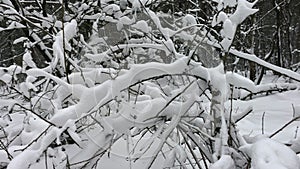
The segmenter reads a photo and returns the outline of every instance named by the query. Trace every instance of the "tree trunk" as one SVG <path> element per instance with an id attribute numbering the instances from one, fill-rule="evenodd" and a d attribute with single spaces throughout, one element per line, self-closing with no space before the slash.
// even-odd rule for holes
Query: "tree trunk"
<path id="1" fill-rule="evenodd" d="M 276 8 L 276 31 L 277 35 L 275 41 L 276 41 L 277 51 L 277 60 L 276 65 L 280 67 L 282 67 L 282 63 L 281 48 L 281 32 L 280 11 L 281 10 L 279 5 L 278 4 L 276 0 L 273 0 L 274 5 Z"/>
<path id="2" fill-rule="evenodd" d="M 255 81 L 256 77 L 256 64 L 253 62 L 249 61 L 249 66 L 250 80 Z M 251 42 L 251 54 L 254 54 L 255 46 L 255 30 L 252 31 Z M 256 18 L 254 14 L 252 17 L 252 23 L 255 23 L 256 22 Z"/>

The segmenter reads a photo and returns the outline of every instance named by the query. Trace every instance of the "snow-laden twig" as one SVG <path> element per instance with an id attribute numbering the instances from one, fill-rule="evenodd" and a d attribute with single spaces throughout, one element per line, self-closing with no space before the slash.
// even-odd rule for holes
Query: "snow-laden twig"
<path id="1" fill-rule="evenodd" d="M 176 126 L 177 126 L 181 119 L 181 115 L 182 117 L 190 108 L 194 103 L 194 100 L 193 102 L 191 98 L 189 102 L 188 100 L 179 111 L 180 111 L 179 113 L 173 116 L 171 120 L 169 125 L 168 126 L 162 134 L 160 140 L 161 140 L 158 146 L 153 154 L 154 154 L 150 161 L 147 165 L 146 168 L 150 168 L 157 157 L 162 148 L 165 143 L 165 142 L 168 138 L 170 134 Z M 190 97 L 194 97 L 196 96 L 192 96 Z"/>
<path id="2" fill-rule="evenodd" d="M 231 49 L 229 52 L 240 58 L 254 62 L 259 65 L 263 67 L 265 67 L 276 72 L 292 79 L 298 81 L 300 81 L 300 74 L 297 73 L 291 70 L 280 67 L 277 66 L 267 62 L 263 60 L 252 54 L 248 54 L 234 49 Z"/>

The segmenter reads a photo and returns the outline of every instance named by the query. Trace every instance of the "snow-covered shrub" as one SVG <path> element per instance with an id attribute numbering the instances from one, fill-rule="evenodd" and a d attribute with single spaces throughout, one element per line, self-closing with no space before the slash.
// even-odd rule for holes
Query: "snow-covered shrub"
<path id="1" fill-rule="evenodd" d="M 41 16 L 45 9 L 41 7 L 39 12 L 30 7 L 35 17 L 40 17 L 39 21 L 31 20 L 29 9 L 16 10 L 17 5 L 4 0 L 1 7 L 14 16 L 11 20 L 17 20 L 18 25 L 25 21 L 27 27 L 31 32 L 30 37 L 34 38 L 34 42 L 26 40 L 26 52 L 23 56 L 22 66 L 12 66 L 0 69 L 0 78 L 4 85 L 1 86 L 0 113 L 1 140 L 0 162 L 9 168 L 95 168 L 104 166 L 102 160 L 108 157 L 126 159 L 131 167 L 160 168 L 183 167 L 187 165 L 200 168 L 244 168 L 250 164 L 249 158 L 256 159 L 251 155 L 257 151 L 257 145 L 272 142 L 267 140 L 249 145 L 239 133 L 234 124 L 248 114 L 251 108 L 234 116 L 225 108 L 225 103 L 240 98 L 278 87 L 273 85 L 257 86 L 251 81 L 233 72 L 225 72 L 223 64 L 217 59 L 220 65 L 210 68 L 213 64 L 203 64 L 201 56 L 204 50 L 213 53 L 213 48 L 218 48 L 224 53 L 230 53 L 255 62 L 299 80 L 299 74 L 269 64 L 255 57 L 230 48 L 238 25 L 249 15 L 254 13 L 253 4 L 245 0 L 232 1 L 228 0 L 215 1 L 218 12 L 213 16 L 212 26 L 221 25 L 221 30 L 215 30 L 209 25 L 200 22 L 196 15 L 177 12 L 176 16 L 169 13 L 154 10 L 161 1 L 131 0 L 101 0 L 60 4 L 61 13 Z M 44 66 L 36 65 L 31 47 L 37 44 L 42 48 L 50 61 Z M 46 28 L 55 30 L 44 35 L 38 33 Z M 231 13 L 222 12 L 230 6 L 235 11 Z M 85 24 L 90 26 L 85 33 L 82 29 Z M 44 38 L 49 38 L 51 42 L 44 44 Z M 296 88 L 287 84 L 287 88 Z M 253 161 L 253 167 L 259 166 Z"/>

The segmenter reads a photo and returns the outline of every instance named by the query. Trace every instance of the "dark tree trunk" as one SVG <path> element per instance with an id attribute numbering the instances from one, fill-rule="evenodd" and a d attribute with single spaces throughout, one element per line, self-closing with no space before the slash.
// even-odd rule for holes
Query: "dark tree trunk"
<path id="1" fill-rule="evenodd" d="M 250 80 L 255 81 L 256 77 L 256 64 L 253 62 L 249 61 L 249 72 Z M 256 37 L 255 31 L 252 31 L 251 38 L 251 54 L 254 54 L 255 46 L 255 35 Z M 255 24 L 256 20 L 255 15 L 253 15 L 251 19 L 253 24 L 254 22 Z"/>
<path id="2" fill-rule="evenodd" d="M 276 12 L 276 31 L 277 35 L 275 39 L 276 43 L 277 53 L 277 60 L 276 65 L 280 67 L 282 66 L 282 62 L 281 49 L 282 45 L 281 47 L 281 21 L 280 12 L 281 8 L 280 10 L 280 5 L 277 4 L 279 3 L 275 0 L 273 0 L 274 5 Z"/>

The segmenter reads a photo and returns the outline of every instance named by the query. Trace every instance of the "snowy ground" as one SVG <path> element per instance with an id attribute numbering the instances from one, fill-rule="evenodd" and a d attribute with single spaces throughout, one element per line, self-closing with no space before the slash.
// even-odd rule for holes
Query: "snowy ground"
<path id="1" fill-rule="evenodd" d="M 254 96 L 254 98 L 250 100 L 233 100 L 233 106 L 232 110 L 233 114 L 242 112 L 250 107 L 254 110 L 236 124 L 237 126 L 243 136 L 251 139 L 246 139 L 248 143 L 252 143 L 251 138 L 254 143 L 255 144 L 247 144 L 242 148 L 252 158 L 252 162 L 255 161 L 252 166 L 256 165 L 260 167 L 254 167 L 251 169 L 266 169 L 270 168 L 275 169 L 300 169 L 300 162 L 295 153 L 285 146 L 283 144 L 291 144 L 291 140 L 298 139 L 299 143 L 300 134 L 298 131 L 298 126 L 300 126 L 300 121 L 293 122 L 273 137 L 271 138 L 279 142 L 275 142 L 269 139 L 256 140 L 251 137 L 260 136 L 263 134 L 267 137 L 277 131 L 295 117 L 300 116 L 300 89 L 293 90 L 279 93 L 275 92 L 267 96 L 265 95 Z M 156 147 L 159 143 L 159 138 L 152 138 L 153 142 L 152 146 L 147 151 L 139 160 L 135 161 L 137 155 L 133 156 L 128 155 L 133 148 L 138 152 L 145 146 L 149 145 L 152 135 L 145 135 L 142 140 L 138 140 L 138 136 L 127 141 L 126 138 L 121 138 L 109 149 L 109 153 L 104 154 L 97 164 L 97 168 L 102 169 L 110 168 L 111 169 L 136 169 L 145 168 L 153 156 Z M 162 168 L 162 166 L 166 161 L 161 152 L 153 164 L 151 168 Z M 285 82 L 284 78 L 277 79 L 272 75 L 267 75 L 263 82 L 264 83 L 275 83 Z M 71 157 L 79 148 L 75 145 L 70 144 L 63 147 Z M 39 163 L 35 163 L 31 168 L 44 168 L 44 162 L 40 161 Z M 230 111 L 231 100 L 226 102 L 226 112 Z M 163 149 L 164 155 L 170 154 L 170 149 Z M 231 168 L 215 167 L 214 164 L 212 169 L 233 169 Z M 229 156 L 223 156 L 223 160 L 227 161 L 232 158 Z M 4 151 L 0 156 L 0 160 L 6 155 Z M 182 147 L 176 147 L 176 151 L 180 152 Z M 134 147 L 136 142 L 140 142 L 139 146 Z M 47 163 L 51 164 L 50 158 Z M 189 168 L 192 166 L 188 165 L 185 167 Z M 300 150 L 300 145 L 298 148 L 298 153 Z M 182 155 L 186 153 L 178 153 Z M 285 162 L 289 166 L 284 165 Z M 259 162 L 263 164 L 256 164 Z M 176 168 L 183 168 L 179 166 Z M 225 163 L 220 163 L 221 165 Z"/>
<path id="2" fill-rule="evenodd" d="M 233 112 L 240 111 L 247 108 L 252 105 L 253 111 L 246 117 L 242 120 L 237 123 L 238 127 L 242 135 L 246 135 L 251 137 L 263 134 L 270 135 L 279 129 L 293 118 L 294 115 L 293 106 L 296 110 L 296 116 L 297 114 L 297 106 L 300 114 L 300 90 L 294 90 L 280 93 L 272 94 L 268 96 L 254 98 L 254 99 L 246 101 L 234 101 L 233 106 Z M 106 153 L 103 157 L 99 162 L 99 168 L 123 169 L 126 168 L 143 168 L 144 165 L 147 164 L 147 157 L 134 163 L 128 159 L 126 147 L 123 145 L 126 145 L 126 141 L 122 140 L 112 149 L 114 153 L 111 153 L 109 158 Z M 279 133 L 275 135 L 273 139 L 282 143 L 287 144 L 296 137 L 300 137 L 298 133 L 298 126 L 300 126 L 300 121 L 296 121 L 284 129 Z M 155 161 L 153 168 L 160 168 L 163 162 L 162 159 Z M 279 153 L 285 150 L 279 149 Z M 277 143 L 275 146 L 278 147 Z"/>
<path id="3" fill-rule="evenodd" d="M 276 131 L 288 122 L 293 118 L 293 105 L 297 109 L 300 105 L 300 93 L 299 89 L 294 91 L 290 91 L 281 93 L 274 94 L 266 97 L 261 97 L 248 101 L 238 101 L 234 102 L 234 109 L 243 109 L 249 106 L 253 106 L 253 112 L 249 114 L 246 118 L 242 120 L 238 123 L 238 127 L 243 135 L 256 136 L 254 135 L 263 134 L 270 135 Z M 286 143 L 297 135 L 298 126 L 300 126 L 300 122 L 296 121 L 283 130 L 274 137 L 278 141 Z"/>
<path id="4" fill-rule="evenodd" d="M 251 106 L 253 107 L 253 111 L 246 117 L 237 124 L 242 135 L 253 136 L 260 135 L 263 133 L 267 135 L 272 134 L 293 118 L 293 106 L 300 114 L 300 90 L 294 90 L 262 97 L 258 97 L 247 101 L 234 101 L 233 106 L 233 113 L 237 111 L 241 111 Z M 119 140 L 116 144 L 113 145 L 109 152 L 102 156 L 102 157 L 98 162 L 97 169 L 128 169 L 137 169 L 144 168 L 149 162 L 151 155 L 156 147 L 154 146 L 140 159 L 134 162 L 134 157 L 129 157 L 128 155 L 129 149 L 133 149 L 124 138 Z M 264 158 L 271 159 L 276 162 L 278 159 L 273 151 L 277 147 L 277 151 L 287 158 L 286 161 L 290 161 L 290 157 L 292 157 L 281 145 L 269 140 L 259 142 L 256 146 L 257 151 L 255 155 L 259 160 L 263 160 Z M 297 133 L 298 127 L 300 125 L 300 121 L 296 121 L 283 130 L 274 137 L 275 140 L 286 144 L 290 140 L 292 140 L 296 137 L 300 137 Z M 157 158 L 151 168 L 161 168 L 165 161 L 160 152 L 159 158 Z M 65 147 L 70 154 L 78 148 L 76 145 L 69 145 Z M 277 164 L 270 165 L 266 165 L 265 169 L 269 168 L 276 169 L 282 164 Z M 36 168 L 43 168 L 45 163 L 38 163 L 31 167 Z M 145 146 L 149 140 L 149 137 L 145 136 L 141 142 L 145 142 Z M 158 145 L 158 139 L 155 139 L 154 145 Z M 285 169 L 294 169 L 295 164 L 290 164 L 293 167 Z M 188 165 L 185 167 L 189 168 L 192 166 Z M 168 154 L 167 150 L 163 153 Z M 130 140 L 134 142 L 138 140 Z M 179 166 L 174 168 L 181 168 Z M 139 150 L 139 147 L 135 148 Z"/>

